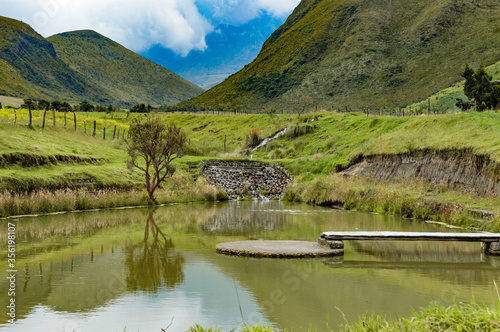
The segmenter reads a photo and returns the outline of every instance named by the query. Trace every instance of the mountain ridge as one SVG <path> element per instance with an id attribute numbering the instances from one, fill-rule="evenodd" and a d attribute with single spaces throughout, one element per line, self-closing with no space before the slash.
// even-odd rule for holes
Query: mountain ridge
<path id="1" fill-rule="evenodd" d="M 304 107 L 330 109 L 346 108 L 353 109 L 399 107 L 424 99 L 436 92 L 459 81 L 464 64 L 468 62 L 475 65 L 482 60 L 488 65 L 500 61 L 500 56 L 494 46 L 500 44 L 500 2 L 492 0 L 394 0 L 303 0 L 286 21 L 264 44 L 262 50 L 254 61 L 221 83 L 194 99 L 181 103 L 178 107 L 191 106 L 233 108 L 258 110 L 263 107 L 298 111 Z M 305 105 L 304 96 L 313 101 Z"/>
<path id="2" fill-rule="evenodd" d="M 68 32 L 44 38 L 26 24 L 20 21 L 0 16 L 0 74 L 2 78 L 0 82 L 0 94 L 20 98 L 47 99 L 51 100 L 58 99 L 75 103 L 86 101 L 100 104 L 127 107 L 139 103 L 149 103 L 155 105 L 171 105 L 198 95 L 203 90 L 164 68 L 140 56 L 92 30 L 83 30 L 79 32 Z M 95 38 L 90 42 L 86 42 L 84 36 Z M 97 45 L 101 45 L 101 50 L 97 51 Z M 93 68 L 89 67 L 88 63 L 93 63 Z M 73 51 L 67 50 L 68 45 Z M 107 53 L 107 58 L 102 54 Z M 78 56 L 73 52 L 78 52 Z"/>

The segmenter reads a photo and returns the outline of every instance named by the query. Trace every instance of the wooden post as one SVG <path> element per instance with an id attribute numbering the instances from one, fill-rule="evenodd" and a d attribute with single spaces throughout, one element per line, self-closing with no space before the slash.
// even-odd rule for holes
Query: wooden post
<path id="1" fill-rule="evenodd" d="M 431 108 L 430 99 L 429 97 L 428 99 L 428 115 L 430 115 Z"/>
<path id="2" fill-rule="evenodd" d="M 119 140 L 120 134 L 120 128 L 118 131 L 117 137 Z"/>
<path id="3" fill-rule="evenodd" d="M 226 153 L 226 141 L 227 135 L 225 135 L 224 142 L 224 153 Z"/>
<path id="4" fill-rule="evenodd" d="M 95 137 L 96 133 L 96 120 L 94 120 L 93 123 L 93 137 Z"/>
<path id="5" fill-rule="evenodd" d="M 113 137 L 113 141 L 114 140 L 116 136 L 115 137 L 116 133 L 116 125 L 114 125 Z"/>
<path id="6" fill-rule="evenodd" d="M 74 128 L 76 132 L 77 130 L 77 125 L 76 112 L 72 113 L 74 114 Z"/>
<path id="7" fill-rule="evenodd" d="M 28 105 L 29 115 L 29 128 L 32 128 L 32 116 L 31 105 Z M 15 118 L 17 118 L 16 113 L 15 114 Z"/>
<path id="8" fill-rule="evenodd" d="M 67 121 L 67 113 L 68 112 L 64 111 L 64 126 L 66 129 Z"/>
<path id="9" fill-rule="evenodd" d="M 46 114 L 47 110 L 45 109 L 43 114 L 42 129 L 44 129 L 45 124 Z"/>
<path id="10" fill-rule="evenodd" d="M 53 118 L 53 126 L 56 127 L 56 122 L 55 113 L 55 109 L 52 110 Z"/>
<path id="11" fill-rule="evenodd" d="M 103 131 L 103 140 L 105 140 L 106 136 L 106 129 L 104 126 Z"/>

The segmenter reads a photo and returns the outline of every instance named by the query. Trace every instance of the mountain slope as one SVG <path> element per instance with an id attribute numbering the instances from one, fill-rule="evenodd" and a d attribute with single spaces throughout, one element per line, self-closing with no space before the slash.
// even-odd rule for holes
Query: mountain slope
<path id="1" fill-rule="evenodd" d="M 67 96 L 67 99 L 74 99 L 81 95 L 91 99 L 98 99 L 95 88 L 91 86 L 82 76 L 72 70 L 62 61 L 57 57 L 54 47 L 26 24 L 9 18 L 0 17 L 0 73 L 2 77 L 0 84 L 0 94 L 4 94 L 17 97 L 59 98 L 61 96 Z M 104 94 L 104 98 L 109 97 Z"/>
<path id="2" fill-rule="evenodd" d="M 271 108 L 294 110 L 302 109 L 304 100 L 308 100 L 309 107 L 334 108 L 394 107 L 408 104 L 422 99 L 458 81 L 466 61 L 475 66 L 482 60 L 488 65 L 500 60 L 498 49 L 500 42 L 500 2 L 494 0 L 303 0 L 286 21 L 265 43 L 261 52 L 253 62 L 215 87 L 200 96 L 180 105 L 191 105 L 234 108 L 261 109 L 264 105 Z"/>
<path id="3" fill-rule="evenodd" d="M 117 100 L 125 101 L 130 104 L 143 103 L 148 103 L 160 105 L 171 105 L 190 98 L 204 92 L 201 88 L 183 79 L 177 75 L 133 52 L 113 41 L 91 30 L 85 30 L 62 33 L 46 39 L 53 44 L 59 58 L 69 65 L 71 69 L 84 76 L 89 80 L 99 85 L 105 93 Z"/>
<path id="4" fill-rule="evenodd" d="M 80 31 L 62 34 L 45 39 L 37 33 L 28 25 L 16 20 L 0 16 L 0 94 L 14 97 L 52 100 L 56 99 L 78 103 L 85 100 L 94 103 L 124 107 L 139 103 L 149 103 L 155 105 L 170 105 L 193 97 L 201 93 L 202 89 L 112 41 L 92 31 Z"/>
<path id="5" fill-rule="evenodd" d="M 203 88 L 207 89 L 221 82 L 227 77 L 241 69 L 247 64 L 254 60 L 260 51 L 265 40 L 283 23 L 284 19 L 278 18 L 263 14 L 262 16 L 240 26 L 233 26 L 225 24 L 218 25 L 213 32 L 207 35 L 205 39 L 207 46 L 205 51 L 192 51 L 185 57 L 178 55 L 171 50 L 164 48 L 160 45 L 156 45 L 141 55 L 167 68 Z"/>

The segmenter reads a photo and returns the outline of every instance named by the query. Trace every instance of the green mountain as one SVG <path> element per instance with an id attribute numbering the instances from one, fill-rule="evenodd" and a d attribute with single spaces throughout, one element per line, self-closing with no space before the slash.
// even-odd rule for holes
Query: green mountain
<path id="1" fill-rule="evenodd" d="M 116 100 L 126 101 L 133 104 L 146 103 L 161 105 L 171 105 L 190 98 L 204 92 L 201 88 L 183 79 L 177 75 L 133 52 L 94 31 L 84 30 L 62 33 L 46 39 L 53 44 L 58 57 L 73 70 L 99 85 L 103 92 L 111 96 Z"/>
<path id="2" fill-rule="evenodd" d="M 0 16 L 0 94 L 23 98 L 24 97 L 54 98 L 66 97 L 65 99 L 74 100 L 80 95 L 93 100 L 97 98 L 96 87 L 89 85 L 85 78 L 70 69 L 68 65 L 59 59 L 52 44 L 47 41 L 27 25 L 21 22 Z M 103 94 L 103 98 L 110 97 Z"/>
<path id="3" fill-rule="evenodd" d="M 128 106 L 138 103 L 149 103 L 155 105 L 170 105 L 193 97 L 201 93 L 202 89 L 176 75 L 164 68 L 138 55 L 103 36 L 91 31 L 80 31 L 61 34 L 45 39 L 37 33 L 28 25 L 19 21 L 0 16 L 0 94 L 15 97 L 53 100 L 57 99 L 72 102 L 87 101 L 107 105 Z"/>
<path id="4" fill-rule="evenodd" d="M 254 61 L 222 83 L 199 96 L 181 104 L 214 107 L 262 109 L 262 107 L 292 110 L 301 109 L 305 106 L 323 108 L 369 108 L 402 106 L 424 99 L 432 94 L 461 80 L 460 73 L 467 61 L 476 68 L 482 60 L 487 66 L 500 60 L 500 2 L 496 0 L 303 0 L 283 25 L 271 35 Z"/>

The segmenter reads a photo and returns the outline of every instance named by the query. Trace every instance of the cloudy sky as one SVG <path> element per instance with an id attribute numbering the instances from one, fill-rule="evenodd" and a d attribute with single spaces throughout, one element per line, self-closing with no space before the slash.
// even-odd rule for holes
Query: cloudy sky
<path id="1" fill-rule="evenodd" d="M 92 29 L 116 41 L 135 52 L 143 52 L 156 43 L 169 48 L 182 55 L 186 55 L 191 49 L 202 50 L 206 49 L 205 36 L 221 23 L 236 25 L 243 24 L 263 14 L 267 14 L 277 17 L 287 17 L 301 0 L 1 0 L 0 7 L 0 15 L 17 19 L 29 24 L 32 28 L 45 37 L 61 32 L 84 29 Z"/>

